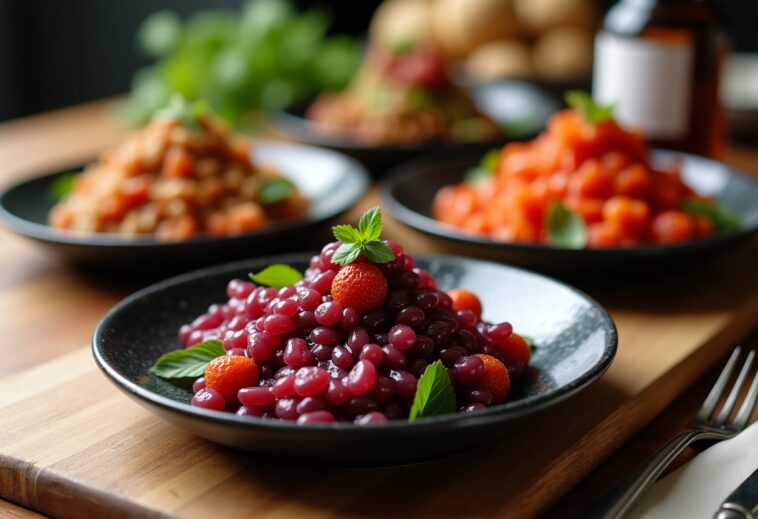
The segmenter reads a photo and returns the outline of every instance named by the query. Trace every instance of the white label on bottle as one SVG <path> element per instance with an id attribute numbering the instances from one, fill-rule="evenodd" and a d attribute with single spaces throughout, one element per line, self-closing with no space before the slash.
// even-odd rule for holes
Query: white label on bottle
<path id="1" fill-rule="evenodd" d="M 593 89 L 593 97 L 600 103 L 615 103 L 614 115 L 621 124 L 631 129 L 642 130 L 648 138 L 674 139 L 682 137 L 687 131 L 692 86 L 693 48 L 691 44 L 655 42 L 639 38 L 625 38 L 601 31 L 596 38 Z"/>

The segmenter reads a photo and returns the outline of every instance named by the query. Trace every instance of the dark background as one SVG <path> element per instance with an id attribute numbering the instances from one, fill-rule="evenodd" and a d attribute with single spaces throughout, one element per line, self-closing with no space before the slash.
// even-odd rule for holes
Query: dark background
<path id="1" fill-rule="evenodd" d="M 141 21 L 150 13 L 163 9 L 171 9 L 185 17 L 192 12 L 205 9 L 237 8 L 244 0 L 0 0 L 0 121 L 128 91 L 133 71 L 149 62 L 137 49 L 134 36 Z M 758 51 L 758 0 L 722 0 L 714 2 L 719 8 L 733 40 L 735 50 Z M 296 2 L 299 7 L 321 6 L 331 10 L 335 32 L 359 35 L 367 28 L 372 12 L 381 0 L 323 0 L 319 2 L 301 0 Z M 613 0 L 599 0 L 603 8 L 613 4 Z"/>

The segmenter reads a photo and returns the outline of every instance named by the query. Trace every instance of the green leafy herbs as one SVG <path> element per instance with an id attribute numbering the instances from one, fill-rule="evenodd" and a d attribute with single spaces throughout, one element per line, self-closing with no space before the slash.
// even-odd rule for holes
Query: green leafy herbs
<path id="1" fill-rule="evenodd" d="M 269 205 L 277 203 L 286 199 L 292 196 L 296 189 L 295 183 L 287 179 L 281 178 L 266 181 L 261 184 L 256 194 L 256 200 L 263 205 Z"/>
<path id="2" fill-rule="evenodd" d="M 174 94 L 170 99 L 167 105 L 156 113 L 156 118 L 178 121 L 181 125 L 190 130 L 196 132 L 202 131 L 200 120 L 208 110 L 208 105 L 203 101 L 197 101 L 190 104 L 182 95 Z"/>
<path id="3" fill-rule="evenodd" d="M 349 225 L 338 225 L 333 227 L 334 237 L 342 243 L 332 257 L 332 262 L 339 265 L 346 265 L 355 261 L 363 254 L 367 260 L 373 263 L 383 263 L 391 261 L 395 258 L 393 251 L 385 242 L 380 240 L 382 229 L 381 211 L 378 207 L 374 207 L 362 215 L 357 228 Z"/>
<path id="4" fill-rule="evenodd" d="M 251 280 L 260 285 L 264 285 L 279 289 L 294 284 L 302 279 L 303 275 L 299 271 L 288 265 L 282 264 L 274 264 L 265 268 L 258 273 L 249 275 Z"/>
<path id="5" fill-rule="evenodd" d="M 410 412 L 409 421 L 419 418 L 450 414 L 455 412 L 455 394 L 447 370 L 439 359 L 428 366 L 418 380 L 416 392 Z"/>
<path id="6" fill-rule="evenodd" d="M 213 111 L 235 126 L 257 122 L 251 115 L 269 110 L 278 110 L 292 103 L 304 102 L 325 90 L 338 90 L 346 86 L 360 65 L 362 58 L 362 47 L 352 38 L 328 34 L 330 20 L 326 11 L 314 8 L 300 13 L 292 0 L 250 0 L 237 10 L 208 9 L 183 20 L 170 11 L 161 11 L 145 19 L 137 34 L 138 44 L 144 53 L 156 59 L 156 63 L 140 70 L 134 75 L 129 99 L 121 107 L 121 115 L 133 124 L 144 124 L 167 102 L 173 93 L 179 93 L 189 100 L 207 99 Z"/>
<path id="7" fill-rule="evenodd" d="M 596 103 L 588 93 L 577 90 L 567 91 L 564 97 L 567 104 L 581 114 L 585 121 L 592 124 L 603 122 L 613 117 L 614 105 L 601 105 Z"/>
<path id="8" fill-rule="evenodd" d="M 568 209 L 558 202 L 554 202 L 549 206 L 546 216 L 546 222 L 547 240 L 549 244 L 558 247 L 573 249 L 579 249 L 584 248 L 587 244 L 587 228 L 582 218 L 578 215 Z"/>
<path id="9" fill-rule="evenodd" d="M 498 149 L 493 149 L 485 154 L 477 166 L 468 170 L 465 175 L 464 180 L 468 183 L 477 183 L 485 179 L 494 177 L 497 171 L 497 168 L 499 164 L 501 151 Z"/>
<path id="10" fill-rule="evenodd" d="M 705 217 L 712 222 L 714 229 L 718 232 L 727 232 L 739 230 L 741 226 L 738 216 L 731 211 L 721 206 L 693 198 L 686 200 L 683 204 L 683 209 L 687 212 L 691 214 Z"/>
<path id="11" fill-rule="evenodd" d="M 70 194 L 73 190 L 76 173 L 74 172 L 70 172 L 61 175 L 52 182 L 49 188 L 49 196 L 56 202 L 60 201 Z"/>
<path id="12" fill-rule="evenodd" d="M 226 354 L 226 351 L 220 341 L 214 340 L 210 340 L 198 344 L 189 348 L 173 351 L 166 354 L 159 358 L 157 362 L 151 367 L 149 371 L 157 376 L 167 379 L 176 379 L 203 376 L 209 362 L 215 358 Z"/>

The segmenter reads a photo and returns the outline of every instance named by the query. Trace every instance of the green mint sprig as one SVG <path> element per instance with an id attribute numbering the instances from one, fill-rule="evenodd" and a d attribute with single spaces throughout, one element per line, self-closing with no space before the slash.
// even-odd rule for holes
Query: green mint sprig
<path id="1" fill-rule="evenodd" d="M 382 229 L 381 209 L 374 207 L 362 215 L 357 228 L 349 225 L 338 225 L 333 227 L 333 233 L 336 239 L 342 243 L 332 257 L 332 262 L 342 266 L 349 264 L 357 260 L 362 253 L 367 260 L 373 263 L 383 263 L 391 261 L 396 257 L 385 241 L 380 240 Z"/>
<path id="2" fill-rule="evenodd" d="M 595 102 L 590 95 L 585 92 L 578 90 L 567 91 L 564 97 L 567 104 L 581 114 L 585 121 L 592 124 L 603 122 L 612 118 L 615 104 L 605 105 L 601 105 Z"/>
<path id="3" fill-rule="evenodd" d="M 555 202 L 548 207 L 546 218 L 546 222 L 547 240 L 549 244 L 558 247 L 573 249 L 580 249 L 586 247 L 588 240 L 587 228 L 583 219 L 577 214 L 569 210 L 559 202 Z"/>
<path id="4" fill-rule="evenodd" d="M 456 400 L 455 395 L 449 375 L 442 362 L 438 360 L 428 366 L 418 380 L 417 387 L 409 417 L 410 421 L 420 418 L 454 413 Z"/>
<path id="5" fill-rule="evenodd" d="M 226 351 L 220 341 L 216 340 L 207 340 L 189 348 L 173 351 L 163 355 L 156 362 L 148 371 L 164 379 L 176 379 L 194 377 L 199 377 L 204 375 L 209 362 L 215 358 L 225 355 Z"/>
<path id="6" fill-rule="evenodd" d="M 303 278 L 303 274 L 296 269 L 288 265 L 282 264 L 274 264 L 265 268 L 257 274 L 249 274 L 250 279 L 257 284 L 269 286 L 278 289 L 294 284 Z"/>

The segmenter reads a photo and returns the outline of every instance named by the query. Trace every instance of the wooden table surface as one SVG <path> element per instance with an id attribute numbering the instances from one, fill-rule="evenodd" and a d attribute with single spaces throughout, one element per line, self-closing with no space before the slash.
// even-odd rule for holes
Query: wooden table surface
<path id="1" fill-rule="evenodd" d="M 110 277 L 106 280 L 97 275 L 72 267 L 49 255 L 40 247 L 0 229 L 0 326 L 5 340 L 0 342 L 0 378 L 43 362 L 86 344 L 95 325 L 105 311 L 133 288 L 130 284 Z M 93 157 L 100 150 L 123 134 L 123 130 L 112 124 L 106 114 L 108 101 L 93 103 L 0 125 L 0 186 L 21 177 L 80 163 Z M 683 397 L 671 408 L 679 413 L 667 414 L 669 421 L 656 422 L 589 478 L 600 485 L 618 477 L 643 455 L 651 453 L 681 422 L 670 417 L 685 417 L 696 404 L 703 390 L 705 382 Z M 758 150 L 730 147 L 725 158 L 727 162 L 750 171 L 758 172 Z M 564 510 L 579 508 L 592 493 L 580 485 L 576 491 L 566 497 Z M 0 516 L 33 517 L 38 515 L 0 501 Z"/>

